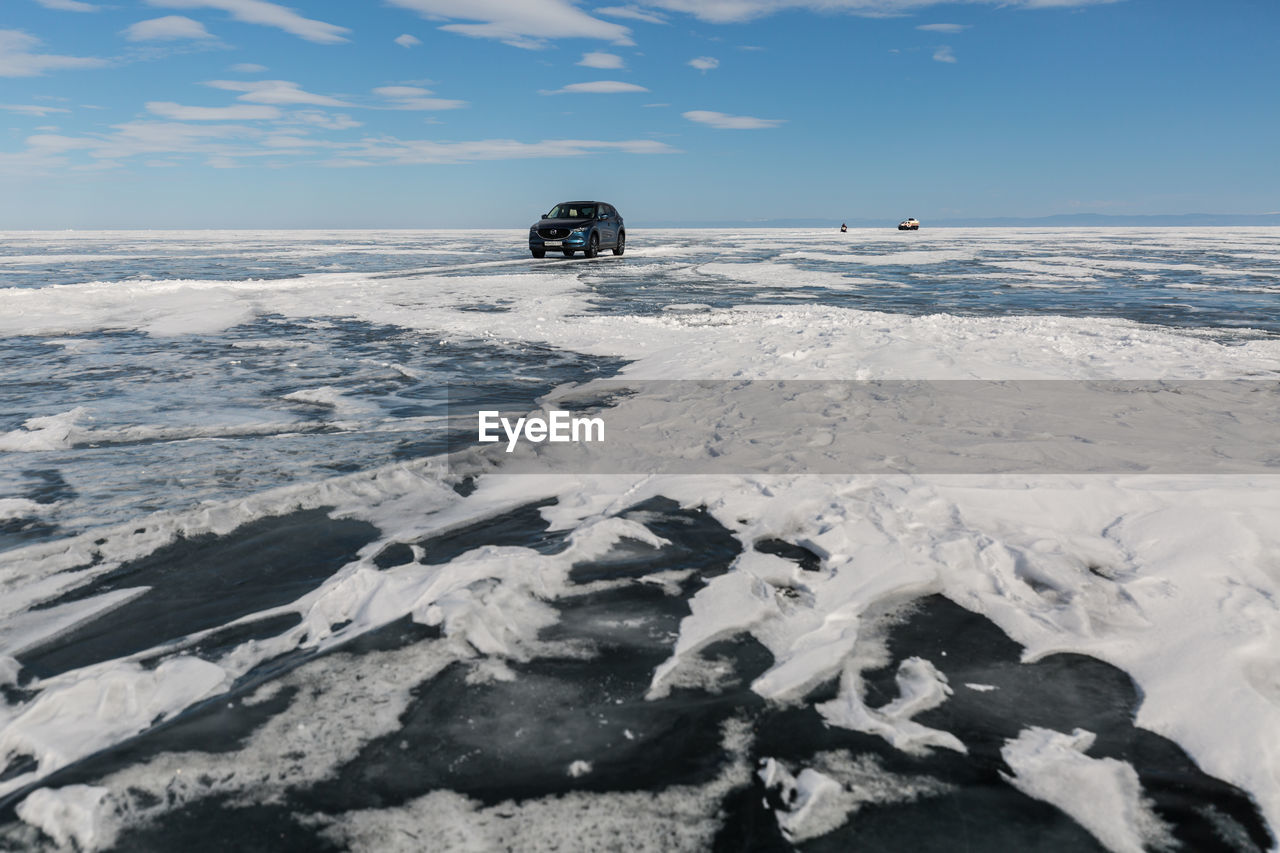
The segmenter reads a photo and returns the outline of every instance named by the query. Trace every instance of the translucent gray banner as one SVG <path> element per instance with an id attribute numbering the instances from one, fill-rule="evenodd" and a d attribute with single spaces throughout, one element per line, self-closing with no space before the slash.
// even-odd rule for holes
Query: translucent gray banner
<path id="1" fill-rule="evenodd" d="M 1209 473 L 1280 473 L 1280 380 L 1102 381 L 1051 380 L 843 381 L 644 381 L 606 380 L 554 391 L 531 403 L 511 390 L 477 384 L 449 387 L 451 462 L 474 465 L 479 455 L 511 473 L 658 474 L 740 474 Z"/>

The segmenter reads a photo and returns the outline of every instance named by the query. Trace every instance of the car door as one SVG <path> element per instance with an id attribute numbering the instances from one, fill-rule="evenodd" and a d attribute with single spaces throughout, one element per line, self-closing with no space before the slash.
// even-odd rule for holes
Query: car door
<path id="1" fill-rule="evenodd" d="M 600 208 L 601 218 L 598 224 L 598 230 L 602 247 L 616 246 L 617 234 L 617 214 L 611 206 L 602 204 Z"/>

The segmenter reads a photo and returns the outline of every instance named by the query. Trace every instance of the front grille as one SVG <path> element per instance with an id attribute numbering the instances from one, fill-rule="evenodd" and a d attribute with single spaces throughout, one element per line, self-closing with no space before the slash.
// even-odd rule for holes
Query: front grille
<path id="1" fill-rule="evenodd" d="M 570 233 L 568 229 L 558 228 L 540 228 L 536 231 L 540 237 L 546 239 L 565 238 Z"/>

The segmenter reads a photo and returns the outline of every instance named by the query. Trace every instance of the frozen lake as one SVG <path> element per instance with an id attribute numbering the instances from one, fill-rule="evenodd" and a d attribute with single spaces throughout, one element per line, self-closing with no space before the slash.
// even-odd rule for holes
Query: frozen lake
<path id="1" fill-rule="evenodd" d="M 814 444 L 831 395 L 777 425 L 733 396 L 733 384 L 759 380 L 1244 380 L 1280 383 L 1280 228 L 1245 229 L 817 230 L 635 230 L 624 257 L 530 259 L 521 232 L 0 232 L 0 849 L 420 849 L 533 849 L 720 850 L 953 849 L 959 836 L 978 850 L 1266 850 L 1275 848 L 1280 806 L 1280 459 L 1231 475 L 1173 466 L 1102 473 L 692 473 L 762 419 L 787 443 Z M 517 407 L 601 381 L 723 380 L 699 398 L 698 440 L 678 426 L 646 438 L 658 452 L 690 459 L 689 472 L 590 473 L 567 452 L 520 474 L 521 454 L 470 453 L 447 462 L 451 389 L 474 387 Z M 645 424 L 642 400 L 600 396 L 595 405 Z M 1184 408 L 1230 419 L 1233 404 L 1193 396 Z"/>

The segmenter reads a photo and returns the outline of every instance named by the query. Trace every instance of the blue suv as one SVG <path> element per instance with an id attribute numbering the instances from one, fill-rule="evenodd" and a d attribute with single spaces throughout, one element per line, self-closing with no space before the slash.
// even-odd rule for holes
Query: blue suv
<path id="1" fill-rule="evenodd" d="M 623 218 L 612 205 L 597 201 L 572 201 L 558 204 L 529 229 L 529 247 L 534 258 L 543 258 L 548 251 L 561 251 L 567 257 L 572 257 L 579 250 L 588 258 L 596 257 L 601 248 L 611 248 L 614 255 L 621 256 L 625 249 L 625 230 Z"/>

